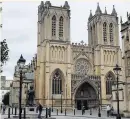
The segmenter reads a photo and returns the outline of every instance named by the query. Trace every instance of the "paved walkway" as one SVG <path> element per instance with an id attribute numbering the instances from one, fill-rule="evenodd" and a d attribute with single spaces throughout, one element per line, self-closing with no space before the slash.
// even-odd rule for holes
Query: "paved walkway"
<path id="1" fill-rule="evenodd" d="M 92 115 L 90 115 L 90 110 L 86 110 L 85 112 L 85 116 L 84 114 L 83 116 L 81 110 L 77 110 L 76 109 L 75 114 L 74 116 L 74 112 L 69 110 L 70 111 L 66 111 L 66 115 L 65 117 L 65 113 L 64 109 L 62 115 L 59 110 L 58 115 L 57 114 L 57 110 L 54 109 L 53 113 L 52 111 L 51 113 L 51 117 L 55 117 L 57 119 L 116 119 L 116 117 L 109 117 L 105 116 L 107 115 L 106 111 L 101 111 L 101 117 L 98 117 L 98 110 L 92 110 Z M 31 113 L 27 113 L 27 117 L 30 117 L 30 119 L 37 119 L 38 113 L 34 112 L 29 112 Z M 8 110 L 6 110 L 6 112 L 3 116 L 2 114 L 0 119 L 3 119 L 8 117 Z M 43 110 L 42 115 L 43 116 L 45 116 L 46 112 L 47 111 Z M 127 118 L 121 118 L 124 119 L 129 119 Z M 17 116 L 18 114 L 18 109 L 17 111 Z M 11 115 L 11 117 L 13 116 L 15 115 Z M 12 114 L 12 111 L 11 112 Z"/>

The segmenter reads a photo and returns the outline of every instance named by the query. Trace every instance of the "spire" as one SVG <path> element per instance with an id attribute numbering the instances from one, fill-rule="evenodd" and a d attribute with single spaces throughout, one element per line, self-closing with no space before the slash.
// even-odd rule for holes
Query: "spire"
<path id="1" fill-rule="evenodd" d="M 102 12 L 100 8 L 99 3 L 97 3 L 97 9 L 95 13 L 96 14 L 98 15 L 102 13 Z"/>
<path id="2" fill-rule="evenodd" d="M 92 17 L 92 10 L 90 10 L 90 14 L 88 19 L 90 20 Z"/>
<path id="3" fill-rule="evenodd" d="M 127 11 L 127 18 L 129 16 Z"/>
<path id="4" fill-rule="evenodd" d="M 105 10 L 104 14 L 107 14 L 107 11 L 105 6 Z"/>
<path id="5" fill-rule="evenodd" d="M 41 1 L 41 6 L 44 6 L 44 1 Z"/>
<path id="6" fill-rule="evenodd" d="M 122 17 L 120 15 L 120 22 L 122 25 Z"/>
<path id="7" fill-rule="evenodd" d="M 50 7 L 51 6 L 51 2 L 50 1 L 46 1 L 45 4 L 46 7 Z"/>
<path id="8" fill-rule="evenodd" d="M 111 15 L 117 16 L 117 13 L 113 4 L 113 9 Z"/>
<path id="9" fill-rule="evenodd" d="M 68 1 L 65 1 L 64 6 L 63 7 L 68 9 L 69 11 L 70 7 L 68 3 Z"/>

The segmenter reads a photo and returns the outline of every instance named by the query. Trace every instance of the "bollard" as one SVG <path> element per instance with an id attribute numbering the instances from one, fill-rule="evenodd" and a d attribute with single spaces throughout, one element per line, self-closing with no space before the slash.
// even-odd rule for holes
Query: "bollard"
<path id="1" fill-rule="evenodd" d="M 83 108 L 82 110 L 82 116 L 83 114 Z"/>
<path id="2" fill-rule="evenodd" d="M 13 114 L 13 106 L 12 108 L 12 116 Z"/>
<path id="3" fill-rule="evenodd" d="M 92 115 L 92 109 L 90 107 L 90 115 Z"/>
<path id="4" fill-rule="evenodd" d="M 74 110 L 74 116 L 75 114 L 75 108 Z"/>
<path id="5" fill-rule="evenodd" d="M 58 114 L 58 108 L 57 110 L 57 116 Z"/>
<path id="6" fill-rule="evenodd" d="M 46 118 L 48 118 L 48 108 L 46 108 Z"/>
<path id="7" fill-rule="evenodd" d="M 8 108 L 8 118 L 10 118 L 10 108 Z"/>
<path id="8" fill-rule="evenodd" d="M 24 119 L 26 118 L 26 108 L 24 108 Z"/>
<path id="9" fill-rule="evenodd" d="M 65 110 L 65 117 L 66 115 L 66 108 Z"/>
<path id="10" fill-rule="evenodd" d="M 15 115 L 17 115 L 17 108 L 15 106 Z"/>

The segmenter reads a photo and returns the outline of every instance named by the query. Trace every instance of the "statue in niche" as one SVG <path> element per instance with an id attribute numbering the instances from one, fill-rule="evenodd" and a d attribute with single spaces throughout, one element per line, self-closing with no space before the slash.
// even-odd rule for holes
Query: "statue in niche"
<path id="1" fill-rule="evenodd" d="M 30 89 L 28 91 L 28 99 L 27 97 L 28 101 L 27 99 L 27 105 L 32 106 L 34 105 L 34 98 L 35 96 L 34 91 L 34 87 L 32 86 L 30 86 Z"/>

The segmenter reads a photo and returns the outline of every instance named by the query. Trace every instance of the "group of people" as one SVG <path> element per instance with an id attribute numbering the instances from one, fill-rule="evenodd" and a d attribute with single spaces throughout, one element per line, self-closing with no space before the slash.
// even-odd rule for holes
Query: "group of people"
<path id="1" fill-rule="evenodd" d="M 111 108 L 108 104 L 107 107 L 107 117 L 109 117 L 112 113 L 113 109 L 114 110 L 112 106 Z"/>

